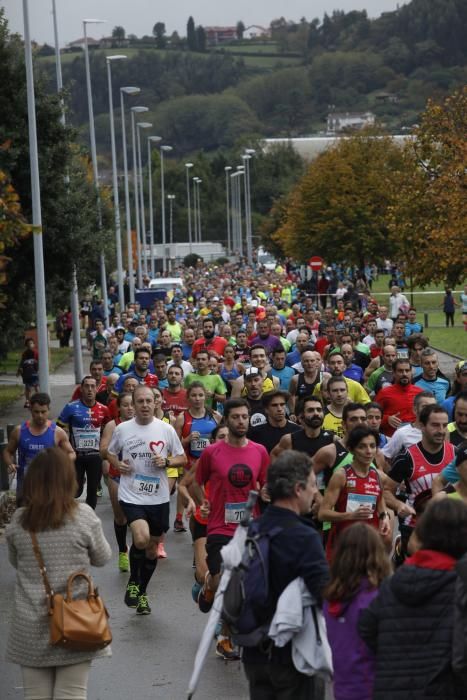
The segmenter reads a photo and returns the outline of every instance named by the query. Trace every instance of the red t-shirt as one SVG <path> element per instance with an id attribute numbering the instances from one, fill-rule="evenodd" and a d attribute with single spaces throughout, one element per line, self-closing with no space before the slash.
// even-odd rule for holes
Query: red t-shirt
<path id="1" fill-rule="evenodd" d="M 263 486 L 266 480 L 266 473 L 270 462 L 268 453 L 264 446 L 250 441 L 243 447 L 235 447 L 224 441 L 212 444 L 205 448 L 199 460 L 196 475 L 197 482 L 202 485 L 209 481 L 210 497 L 210 511 L 207 527 L 207 535 L 218 534 L 232 536 L 240 520 L 249 496 L 249 491 Z"/>
<path id="2" fill-rule="evenodd" d="M 197 354 L 201 349 L 206 350 L 211 354 L 215 354 L 219 357 L 223 356 L 225 348 L 229 342 L 226 339 L 219 336 L 216 336 L 210 340 L 206 340 L 204 337 L 197 339 L 194 343 L 192 347 L 192 357 L 195 358 Z"/>
<path id="3" fill-rule="evenodd" d="M 168 389 L 163 389 L 162 394 L 163 399 L 162 410 L 165 411 L 173 411 L 176 416 L 188 409 L 187 397 L 187 393 L 185 389 L 181 389 L 175 393 L 170 392 Z"/>
<path id="4" fill-rule="evenodd" d="M 389 416 L 397 414 L 402 423 L 411 423 L 416 419 L 413 409 L 413 400 L 416 394 L 420 393 L 422 389 L 415 385 L 411 384 L 404 386 L 398 384 L 394 384 L 382 388 L 375 397 L 375 402 L 379 403 L 383 410 L 383 417 L 381 425 L 381 430 L 385 435 L 389 437 L 393 435 L 395 430 L 388 422 Z"/>
<path id="5" fill-rule="evenodd" d="M 323 337 L 318 338 L 315 344 L 314 349 L 315 351 L 319 352 L 322 357 L 324 352 L 324 351 L 329 342 L 328 338 L 325 336 L 321 336 Z"/>

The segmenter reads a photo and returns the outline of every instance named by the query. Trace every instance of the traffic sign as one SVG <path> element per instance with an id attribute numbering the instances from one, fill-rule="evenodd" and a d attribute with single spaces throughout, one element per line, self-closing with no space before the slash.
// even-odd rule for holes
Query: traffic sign
<path id="1" fill-rule="evenodd" d="M 324 261 L 321 257 L 317 256 L 310 257 L 309 264 L 313 271 L 318 271 L 323 267 Z"/>

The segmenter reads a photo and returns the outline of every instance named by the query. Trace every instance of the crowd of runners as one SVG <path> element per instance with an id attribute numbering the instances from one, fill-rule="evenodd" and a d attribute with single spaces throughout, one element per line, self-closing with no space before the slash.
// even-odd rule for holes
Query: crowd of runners
<path id="1" fill-rule="evenodd" d="M 17 484 L 17 503 L 21 506 L 23 478 L 32 459 L 46 447 L 59 447 L 74 462 L 80 497 L 86 488 L 86 503 L 94 510 L 106 485 L 113 511 L 118 570 L 130 574 L 121 600 L 139 615 L 151 614 L 150 583 L 160 559 L 169 556 L 163 539 L 170 528 L 193 541 L 193 585 L 188 595 L 203 614 L 211 609 L 222 570 L 222 549 L 231 539 L 244 513 L 250 490 L 260 491 L 256 516 L 272 508 L 267 474 L 275 463 L 299 451 L 311 459 L 313 494 L 310 512 L 296 511 L 317 532 L 334 576 L 344 558 L 342 541 L 353 547 L 349 526 L 365 524 L 378 537 L 366 546 L 382 550 L 388 569 L 400 567 L 417 549 L 416 525 L 431 500 L 459 500 L 467 503 L 467 360 L 456 363 L 454 377 L 444 376 L 418 316 L 396 283 L 384 299 L 371 296 L 371 282 L 378 273 L 375 265 L 359 270 L 334 266 L 317 278 L 302 279 L 298 271 L 278 265 L 273 272 L 257 267 L 227 266 L 183 271 L 184 283 L 148 308 L 129 302 L 124 310 L 112 311 L 107 328 L 102 303 L 89 304 L 87 342 L 92 357 L 88 371 L 55 421 L 49 417 L 50 396 L 37 390 L 37 359 L 28 345 L 34 388 L 26 397 L 31 416 L 13 430 L 3 456 Z M 240 650 L 232 641 L 229 626 L 222 622 L 216 632 L 216 654 L 226 660 L 239 659 Z M 365 692 L 343 695 L 336 675 L 336 698 L 367 698 Z M 333 614 L 332 605 L 328 624 L 334 652 Z M 392 282 L 400 281 L 395 267 Z M 175 516 L 170 522 L 170 500 Z"/>

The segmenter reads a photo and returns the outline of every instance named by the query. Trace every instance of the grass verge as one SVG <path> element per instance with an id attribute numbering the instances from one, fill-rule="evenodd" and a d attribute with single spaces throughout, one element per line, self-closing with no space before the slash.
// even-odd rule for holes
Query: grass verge
<path id="1" fill-rule="evenodd" d="M 18 350 L 9 352 L 6 357 L 0 361 L 0 374 L 15 374 L 18 367 L 20 358 L 22 351 Z M 72 348 L 50 348 L 50 372 L 56 371 L 60 365 L 72 356 Z"/>
<path id="2" fill-rule="evenodd" d="M 15 385 L 6 385 L 0 386 L 0 413 L 9 405 L 18 399 L 22 395 L 23 391 L 23 386 L 19 384 Z"/>

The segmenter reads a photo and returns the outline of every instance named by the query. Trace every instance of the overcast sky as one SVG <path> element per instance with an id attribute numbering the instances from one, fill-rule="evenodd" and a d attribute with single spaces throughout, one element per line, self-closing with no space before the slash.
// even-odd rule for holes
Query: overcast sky
<path id="1" fill-rule="evenodd" d="M 110 34 L 114 26 L 121 25 L 127 32 L 138 35 L 151 34 L 152 28 L 157 21 L 164 21 L 168 34 L 175 30 L 185 36 L 187 19 L 192 14 L 197 25 L 233 25 L 241 19 L 247 27 L 253 25 L 268 26 L 272 19 L 283 16 L 289 20 L 299 20 L 303 15 L 308 21 L 318 16 L 321 20 L 324 12 L 331 13 L 335 8 L 347 11 L 366 9 L 370 17 L 376 17 L 385 11 L 391 11 L 405 2 L 393 0 L 313 0 L 244 0 L 196 0 L 172 0 L 168 3 L 158 3 L 153 0 L 56 0 L 60 42 L 61 46 L 82 36 L 82 18 L 96 18 L 108 20 L 108 24 L 89 28 L 88 35 L 95 38 Z M 53 43 L 53 32 L 51 10 L 53 0 L 29 0 L 31 37 L 40 43 Z M 22 0 L 0 0 L 0 6 L 4 5 L 9 23 L 10 31 L 23 33 Z"/>

